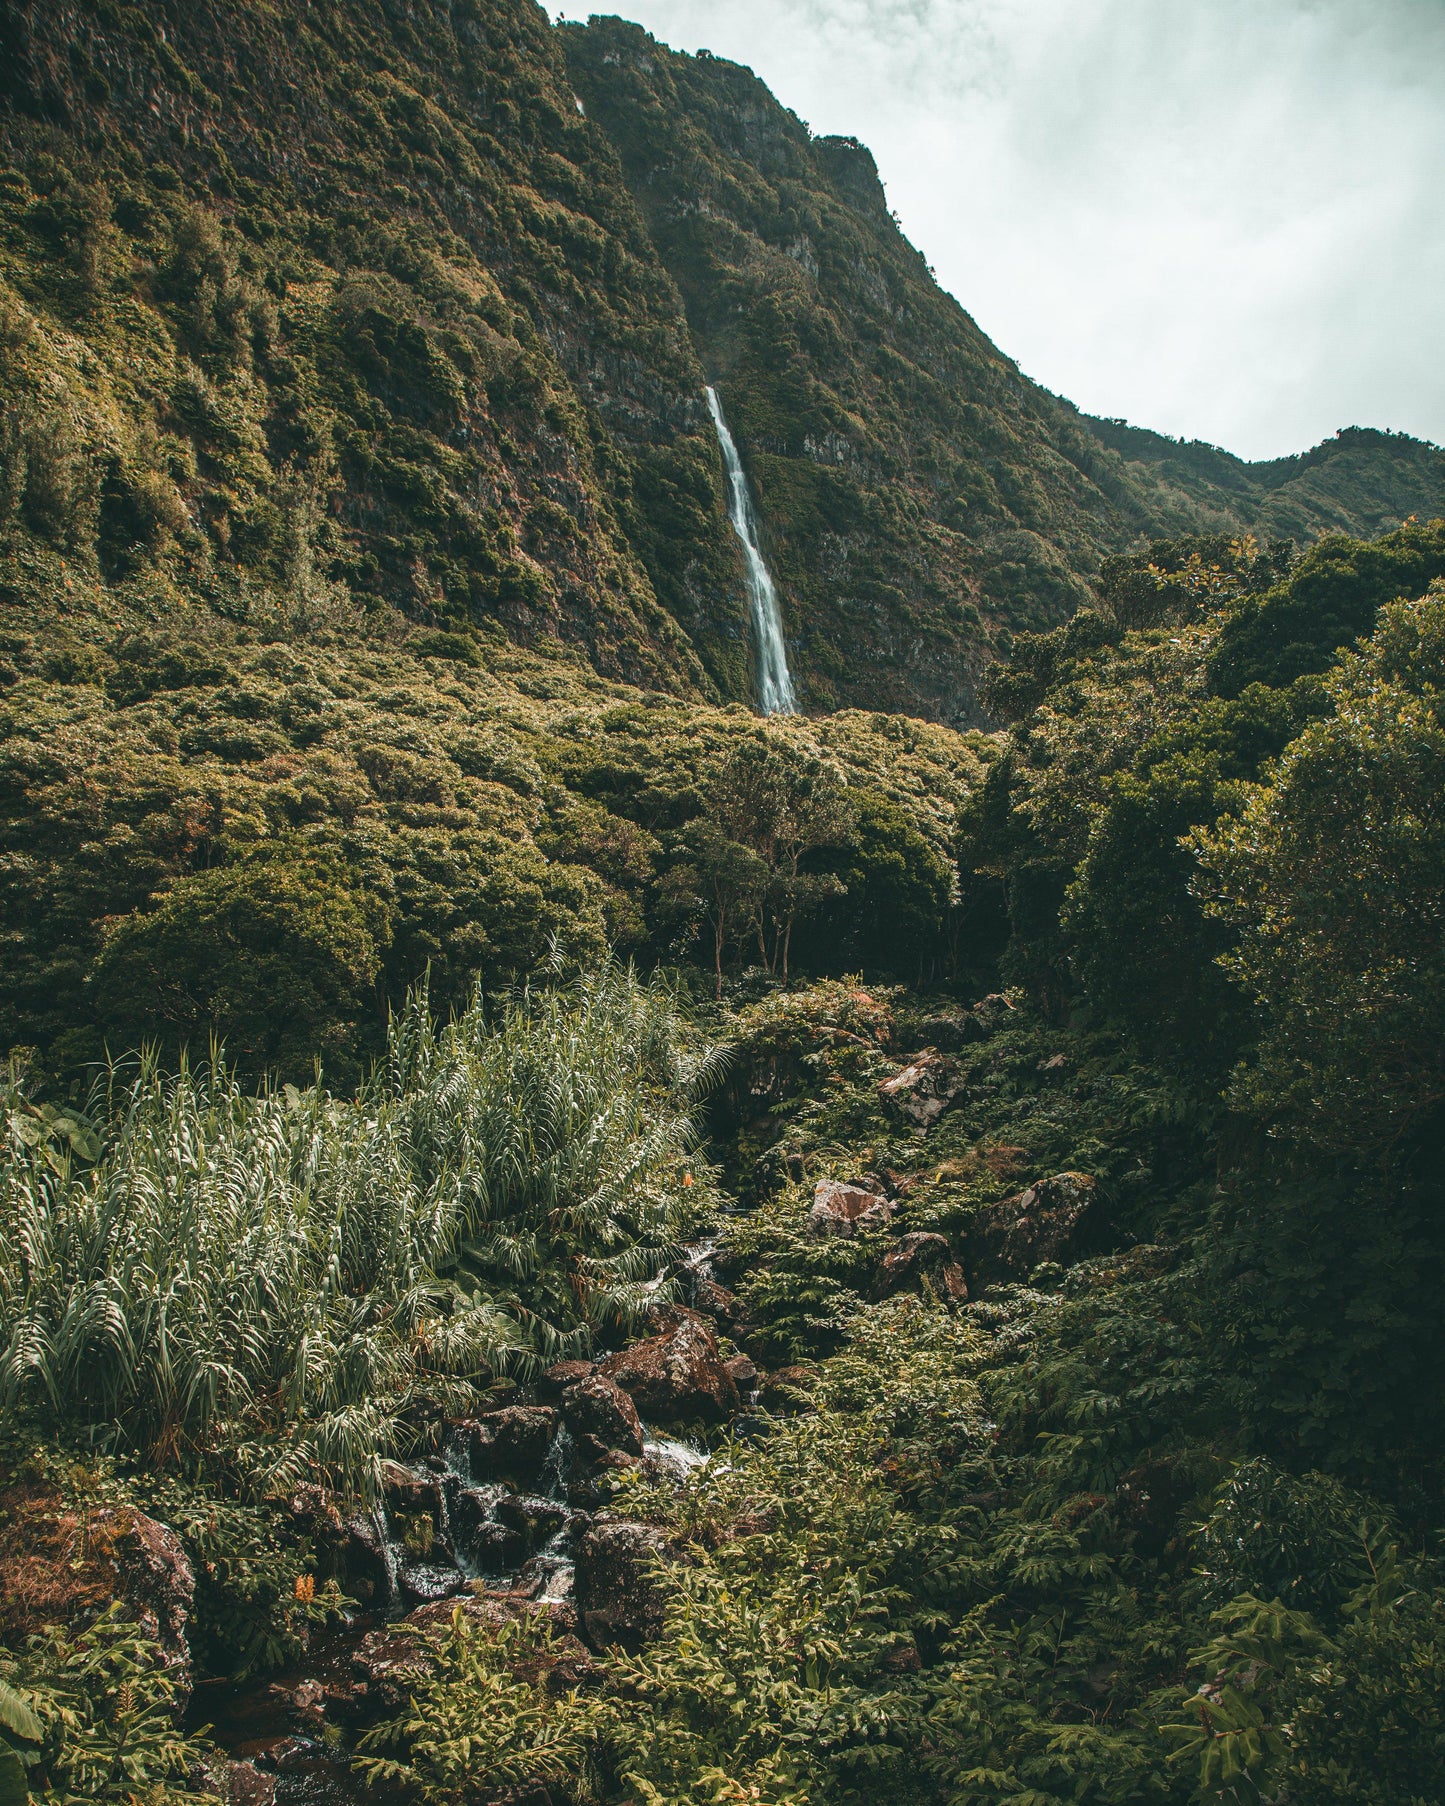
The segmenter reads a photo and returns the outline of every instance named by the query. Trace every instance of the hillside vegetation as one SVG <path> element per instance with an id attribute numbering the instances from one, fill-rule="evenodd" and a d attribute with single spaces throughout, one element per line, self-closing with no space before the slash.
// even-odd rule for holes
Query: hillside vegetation
<path id="1" fill-rule="evenodd" d="M 1081 414 L 1027 381 L 940 290 L 892 220 L 866 149 L 811 134 L 746 71 L 607 19 L 556 29 L 526 0 L 313 0 L 225 6 L 69 0 L 0 15 L 0 1795 L 10 1806 L 1438 1806 L 1445 1767 L 1445 1056 L 1445 492 L 1438 450 L 1363 428 L 1266 466 Z M 742 579 L 702 389 L 718 383 L 756 493 L 805 713 L 754 714 Z"/>
<path id="2" fill-rule="evenodd" d="M 1442 1491 L 1440 896 L 1445 527 L 1328 541 L 1294 564 L 1239 541 L 1182 540 L 1112 564 L 1088 612 L 1019 645 L 992 690 L 1011 725 L 990 760 L 948 765 L 947 734 L 870 717 L 773 724 L 612 692 L 581 670 L 520 656 L 467 679 L 493 705 L 491 785 L 621 841 L 617 801 L 693 766 L 714 800 L 682 824 L 683 887 L 710 923 L 737 912 L 713 986 L 637 977 L 585 947 L 577 980 L 561 947 L 531 987 L 438 1020 L 424 994 L 393 1014 L 382 1061 L 357 1089 L 318 1079 L 256 1089 L 222 1066 L 119 1063 L 85 1096 L 14 1063 L 5 1094 L 0 1273 L 10 1563 L 2 1665 L 10 1771 L 44 1800 L 217 1797 L 323 1763 L 340 1798 L 588 1806 L 862 1806 L 886 1796 L 924 1806 L 1428 1803 L 1445 1759 Z M 754 1376 L 761 1405 L 720 1423 L 700 1392 L 648 1406 L 713 1452 L 696 1468 L 606 1445 L 559 1444 L 567 1505 L 496 1492 L 572 1523 L 579 1602 L 542 1590 L 536 1563 L 412 1615 L 414 1666 L 359 1693 L 323 1663 L 254 1765 L 220 1762 L 167 1715 L 186 1678 L 128 1609 L 124 1524 L 163 1524 L 198 1572 L 186 1654 L 198 1677 L 297 1674 L 339 1635 L 377 1677 L 372 1637 L 343 1627 L 376 1586 L 356 1503 L 371 1500 L 432 1561 L 458 1532 L 414 1502 L 464 1437 L 556 1416 L 645 1380 L 655 1339 Z M 299 1067 L 309 1023 L 274 976 L 294 940 L 207 939 L 219 876 L 249 887 L 273 862 L 244 856 L 173 885 L 100 955 L 140 1020 L 150 972 L 204 957 Z M 341 876 L 367 867 L 281 842 L 291 887 L 255 893 L 338 923 Z M 407 718 L 457 749 L 480 742 L 446 665 Z M 869 807 L 897 810 L 886 850 L 917 844 L 915 883 L 860 881 Z M 105 685 L 21 680 L 11 701 L 84 698 L 92 735 L 127 731 Z M 348 736 L 380 718 L 339 694 L 326 771 L 371 770 Z M 426 829 L 380 792 L 356 817 L 381 844 Z M 782 978 L 790 907 L 796 965 L 824 969 L 846 938 L 868 976 Z M 290 687 L 276 652 L 236 645 L 236 685 Z M 829 823 L 822 863 L 785 857 L 788 815 Z M 526 794 L 502 766 L 552 747 L 555 773 Z M 885 984 L 906 928 L 937 963 Z M 373 676 L 381 655 L 329 647 L 329 669 Z M 480 807 L 461 758 L 443 814 Z M 394 739 L 388 770 L 449 770 Z M 254 814 L 265 789 L 245 768 L 224 778 Z M 709 1225 L 722 1239 L 702 1280 L 694 1253 Z M 831 943 L 802 931 L 829 910 Z"/>
<path id="3" fill-rule="evenodd" d="M 368 8 L 343 0 L 280 9 L 71 1 L 11 8 L 0 43 L 0 375 L 7 397 L 0 480 L 7 539 L 61 551 L 143 614 L 165 597 L 242 622 L 283 604 L 305 624 L 344 618 L 361 631 L 502 632 L 517 645 L 575 645 L 599 674 L 712 701 L 753 695 L 742 576 L 702 387 L 717 381 L 749 469 L 782 588 L 791 658 L 805 707 L 863 706 L 979 725 L 981 671 L 1012 632 L 1057 623 L 1085 600 L 1102 558 L 1150 536 L 1241 531 L 1308 542 L 1324 529 L 1374 533 L 1445 507 L 1441 454 L 1404 437 L 1353 430 L 1301 457 L 1259 466 L 1083 415 L 1027 380 L 938 286 L 890 217 L 869 153 L 851 140 L 816 138 L 747 71 L 714 58 L 677 56 L 618 20 L 554 30 L 531 0 Z"/>

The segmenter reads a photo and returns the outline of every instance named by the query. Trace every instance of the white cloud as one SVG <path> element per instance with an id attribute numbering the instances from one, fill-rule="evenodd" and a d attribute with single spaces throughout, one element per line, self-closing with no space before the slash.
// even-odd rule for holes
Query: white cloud
<path id="1" fill-rule="evenodd" d="M 894 209 L 943 282 L 1027 373 L 1088 409 L 1262 457 L 1300 448 L 1349 423 L 1390 427 L 1445 441 L 1445 205 L 1445 4 L 1440 0 L 723 0 L 624 0 L 625 13 L 680 50 L 704 47 L 750 65 L 815 131 L 853 133 L 873 148 Z"/>

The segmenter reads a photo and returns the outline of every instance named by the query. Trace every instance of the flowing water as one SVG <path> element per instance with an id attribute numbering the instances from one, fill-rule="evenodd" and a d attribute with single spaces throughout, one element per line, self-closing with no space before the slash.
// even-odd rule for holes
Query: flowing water
<path id="1" fill-rule="evenodd" d="M 788 666 L 777 593 L 757 541 L 756 523 L 746 478 L 716 392 L 710 385 L 705 392 L 722 454 L 728 483 L 730 520 L 743 549 L 756 651 L 759 706 L 764 714 L 797 714 L 797 702 Z"/>
<path id="2" fill-rule="evenodd" d="M 262 1786 L 274 1786 L 274 1806 L 387 1806 L 393 1795 L 366 1790 L 349 1762 L 356 1732 L 356 1656 L 368 1632 L 380 1633 L 420 1605 L 481 1591 L 505 1601 L 561 1606 L 573 1593 L 575 1544 L 591 1518 L 572 1504 L 577 1451 L 566 1425 L 560 1422 L 539 1467 L 505 1480 L 496 1477 L 465 1424 L 439 1452 L 412 1463 L 390 1462 L 388 1501 L 352 1518 L 349 1562 L 370 1588 L 367 1608 L 345 1624 L 318 1633 L 309 1652 L 292 1671 L 238 1684 L 217 1680 L 198 1683 L 188 1711 L 192 1730 L 207 1725 L 216 1744 L 237 1760 L 256 1764 Z M 643 1456 L 650 1475 L 680 1485 L 711 1457 L 702 1446 L 644 1428 Z M 686 1298 L 711 1277 L 716 1236 L 686 1245 L 675 1268 Z M 514 1480 L 529 1481 L 535 1490 L 519 1490 Z M 417 1538 L 418 1518 L 428 1533 Z"/>

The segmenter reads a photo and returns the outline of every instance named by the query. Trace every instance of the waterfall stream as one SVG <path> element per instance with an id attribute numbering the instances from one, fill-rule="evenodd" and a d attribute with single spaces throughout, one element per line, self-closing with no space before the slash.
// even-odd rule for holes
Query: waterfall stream
<path id="1" fill-rule="evenodd" d="M 724 463 L 728 484 L 730 521 L 743 548 L 750 606 L 756 646 L 759 704 L 764 715 L 797 713 L 797 703 L 787 660 L 779 605 L 775 587 L 757 542 L 756 524 L 746 479 L 716 391 L 709 385 L 705 391 Z"/>

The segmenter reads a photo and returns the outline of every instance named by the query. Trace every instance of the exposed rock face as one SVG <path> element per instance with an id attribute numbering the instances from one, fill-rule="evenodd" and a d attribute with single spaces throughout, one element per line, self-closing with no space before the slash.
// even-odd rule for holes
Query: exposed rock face
<path id="1" fill-rule="evenodd" d="M 724 1420 L 738 1410 L 738 1390 L 724 1363 L 711 1325 L 695 1312 L 679 1311 L 674 1326 L 605 1360 L 599 1371 L 629 1393 L 642 1416 L 664 1423 Z"/>
<path id="2" fill-rule="evenodd" d="M 950 1061 L 933 1049 L 926 1049 L 897 1074 L 879 1084 L 879 1095 L 909 1122 L 924 1129 L 932 1126 L 963 1090 L 963 1081 Z"/>
<path id="3" fill-rule="evenodd" d="M 583 1537 L 577 1551 L 574 1593 L 581 1631 L 593 1648 L 600 1650 L 617 1644 L 633 1653 L 658 1632 L 662 1621 L 665 1595 L 656 1564 L 666 1551 L 665 1537 L 656 1527 L 630 1521 L 605 1519 L 592 1525 Z"/>
<path id="4" fill-rule="evenodd" d="M 584 1437 L 593 1437 L 606 1448 L 641 1457 L 642 1451 L 642 1426 L 632 1397 L 606 1372 L 595 1372 L 588 1366 L 585 1377 L 568 1387 L 562 1398 L 562 1414 L 569 1428 L 580 1443 Z"/>
<path id="5" fill-rule="evenodd" d="M 116 1593 L 133 1608 L 139 1625 L 159 1644 L 165 1665 L 183 1696 L 190 1692 L 191 1662 L 187 1631 L 194 1600 L 195 1578 L 181 1541 L 171 1529 L 134 1509 L 120 1507 L 92 1524 L 92 1536 L 98 1528 L 109 1535 L 116 1572 Z"/>
<path id="6" fill-rule="evenodd" d="M 963 1269 L 954 1258 L 950 1244 L 944 1236 L 931 1232 L 911 1232 L 901 1237 L 884 1257 L 875 1279 L 874 1295 L 881 1299 L 903 1291 L 930 1292 L 941 1299 L 956 1303 L 968 1297 Z"/>
<path id="7" fill-rule="evenodd" d="M 977 1252 L 977 1266 L 1012 1277 L 1025 1278 L 1041 1263 L 1062 1261 L 1067 1256 L 1076 1228 L 1095 1198 L 1095 1179 L 1077 1172 L 1065 1172 L 1040 1181 L 994 1207 L 975 1229 L 969 1240 Z"/>
<path id="8" fill-rule="evenodd" d="M 816 1238 L 835 1235 L 850 1236 L 861 1231 L 884 1226 L 892 1213 L 892 1204 L 873 1183 L 864 1181 L 848 1182 L 821 1179 L 816 1186 L 809 1221 L 809 1233 Z"/>

